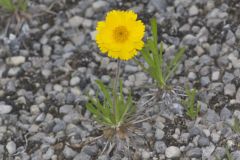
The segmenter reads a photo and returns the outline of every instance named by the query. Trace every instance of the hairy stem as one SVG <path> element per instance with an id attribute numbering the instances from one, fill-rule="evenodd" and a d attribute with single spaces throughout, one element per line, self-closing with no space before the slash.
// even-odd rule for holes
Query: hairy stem
<path id="1" fill-rule="evenodd" d="M 117 87 L 118 83 L 120 74 L 120 61 L 121 60 L 117 59 L 117 67 L 115 76 L 113 86 L 113 111 L 115 116 L 116 112 L 116 106 L 117 94 L 117 90 L 118 92 Z"/>

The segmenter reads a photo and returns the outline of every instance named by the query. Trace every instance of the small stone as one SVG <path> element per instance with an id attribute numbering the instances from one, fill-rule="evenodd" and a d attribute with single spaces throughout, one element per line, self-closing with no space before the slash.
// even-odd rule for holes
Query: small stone
<path id="1" fill-rule="evenodd" d="M 232 114 L 230 110 L 225 107 L 221 110 L 220 115 L 221 120 L 226 120 L 230 118 Z"/>
<path id="2" fill-rule="evenodd" d="M 221 147 L 217 147 L 214 152 L 213 155 L 217 158 L 219 159 L 223 159 L 226 153 L 226 152 L 225 148 Z"/>
<path id="3" fill-rule="evenodd" d="M 75 155 L 76 157 L 77 152 L 76 152 L 70 148 L 66 145 L 65 146 L 63 151 L 63 155 L 64 153 L 65 158 L 69 159 L 74 157 Z"/>
<path id="4" fill-rule="evenodd" d="M 205 87 L 210 83 L 210 80 L 208 76 L 203 76 L 205 77 L 201 77 L 200 81 L 202 86 Z"/>
<path id="5" fill-rule="evenodd" d="M 167 148 L 165 152 L 165 156 L 168 158 L 179 158 L 181 154 L 180 149 L 179 148 L 174 146 L 171 146 Z"/>
<path id="6" fill-rule="evenodd" d="M 80 78 L 78 77 L 72 77 L 70 81 L 70 85 L 73 86 L 74 86 L 80 83 Z"/>
<path id="7" fill-rule="evenodd" d="M 211 156 L 215 149 L 216 148 L 214 144 L 212 143 L 210 143 L 210 145 L 206 147 L 202 148 L 202 159 L 207 159 Z"/>
<path id="8" fill-rule="evenodd" d="M 83 152 L 91 156 L 96 156 L 98 152 L 98 147 L 95 145 L 91 146 L 84 146 L 82 149 Z"/>
<path id="9" fill-rule="evenodd" d="M 165 143 L 161 141 L 156 141 L 154 145 L 154 148 L 158 154 L 162 154 L 166 152 L 165 151 L 167 147 Z"/>
<path id="10" fill-rule="evenodd" d="M 161 140 L 164 136 L 165 133 L 163 133 L 165 132 L 160 129 L 156 129 L 155 137 L 157 140 Z"/>
<path id="11" fill-rule="evenodd" d="M 83 22 L 83 27 L 88 28 L 90 28 L 92 26 L 93 22 L 92 20 L 88 19 L 84 19 Z"/>
<path id="12" fill-rule="evenodd" d="M 236 92 L 236 86 L 233 84 L 227 84 L 226 86 L 225 84 L 224 90 L 224 94 L 229 96 L 233 96 Z"/>
<path id="13" fill-rule="evenodd" d="M 198 135 L 202 135 L 202 132 L 200 128 L 199 130 L 199 128 L 195 126 L 190 129 L 189 130 L 190 137 L 194 137 Z"/>
<path id="14" fill-rule="evenodd" d="M 99 1 L 94 2 L 92 5 L 92 6 L 95 12 L 96 11 L 97 12 L 102 10 L 109 5 L 106 1 L 99 0 Z"/>
<path id="15" fill-rule="evenodd" d="M 220 117 L 219 116 L 214 110 L 208 109 L 207 113 L 205 114 L 203 120 L 209 122 L 207 123 L 215 124 L 220 121 Z"/>
<path id="16" fill-rule="evenodd" d="M 210 72 L 210 67 L 208 66 L 203 66 L 200 70 L 200 75 L 203 76 L 207 76 Z"/>
<path id="17" fill-rule="evenodd" d="M 96 159 L 99 160 L 110 160 L 110 157 L 107 155 L 101 155 Z"/>
<path id="18" fill-rule="evenodd" d="M 47 45 L 43 45 L 42 50 L 43 55 L 47 57 L 51 55 L 52 50 L 51 46 Z"/>
<path id="19" fill-rule="evenodd" d="M 239 160 L 240 158 L 240 151 L 238 150 L 231 153 L 232 154 L 232 158 L 235 160 Z"/>
<path id="20" fill-rule="evenodd" d="M 42 155 L 42 157 L 44 160 L 47 159 L 45 160 L 50 160 L 51 158 L 54 154 L 54 150 L 53 149 L 49 147 L 46 153 Z"/>
<path id="21" fill-rule="evenodd" d="M 220 71 L 215 71 L 213 72 L 211 77 L 212 81 L 216 81 L 219 80 L 220 76 Z"/>
<path id="22" fill-rule="evenodd" d="M 164 13 L 166 10 L 167 4 L 166 0 L 150 0 L 150 1 L 149 5 L 150 3 L 154 8 L 155 6 L 156 11 L 162 13 Z"/>
<path id="23" fill-rule="evenodd" d="M 149 159 L 151 157 L 151 153 L 144 150 L 142 153 L 142 158 L 145 159 Z"/>
<path id="24" fill-rule="evenodd" d="M 138 71 L 138 67 L 130 65 L 126 64 L 128 65 L 125 65 L 124 69 L 126 73 L 134 73 Z"/>
<path id="25" fill-rule="evenodd" d="M 69 18 L 69 23 L 71 27 L 76 28 L 80 26 L 83 22 L 84 19 L 82 17 L 78 16 L 76 16 L 72 17 L 70 20 Z"/>
<path id="26" fill-rule="evenodd" d="M 46 116 L 45 113 L 41 113 L 40 116 L 39 114 L 35 120 L 37 122 L 43 122 Z"/>
<path id="27" fill-rule="evenodd" d="M 103 83 L 109 83 L 111 79 L 112 78 L 108 75 L 103 75 L 101 78 L 101 79 Z"/>
<path id="28" fill-rule="evenodd" d="M 235 43 L 236 39 L 235 35 L 234 34 L 231 30 L 229 30 L 226 37 L 226 43 L 229 45 L 233 45 Z"/>
<path id="29" fill-rule="evenodd" d="M 190 7 L 189 10 L 189 16 L 194 16 L 198 15 L 199 11 L 196 5 L 194 5 Z"/>
<path id="30" fill-rule="evenodd" d="M 188 78 L 190 81 L 194 81 L 197 77 L 195 73 L 193 72 L 189 72 L 188 77 Z"/>
<path id="31" fill-rule="evenodd" d="M 205 137 L 201 136 L 198 140 L 198 145 L 201 147 L 205 147 L 209 145 L 210 143 L 209 139 Z"/>
<path id="32" fill-rule="evenodd" d="M 59 110 L 59 113 L 67 114 L 72 112 L 73 110 L 73 105 L 63 105 L 65 106 L 61 106 Z"/>
<path id="33" fill-rule="evenodd" d="M 222 80 L 224 84 L 231 83 L 231 82 L 234 78 L 234 75 L 232 73 L 226 72 L 225 73 L 222 79 Z"/>
<path id="34" fill-rule="evenodd" d="M 4 104 L 1 104 L 0 102 L 0 114 L 7 114 L 11 112 L 12 108 L 12 106 Z"/>
<path id="35" fill-rule="evenodd" d="M 198 42 L 197 37 L 194 36 L 190 34 L 187 35 L 183 38 L 182 43 L 184 45 L 196 45 Z"/>
<path id="36" fill-rule="evenodd" d="M 202 149 L 200 148 L 193 148 L 189 150 L 188 150 L 186 154 L 188 156 L 186 157 L 195 158 L 201 158 L 202 154 Z"/>
<path id="37" fill-rule="evenodd" d="M 54 88 L 55 91 L 61 92 L 63 88 L 61 85 L 57 84 L 55 84 L 53 88 Z"/>
<path id="38" fill-rule="evenodd" d="M 6 148 L 9 154 L 14 154 L 16 151 L 16 144 L 12 141 L 11 141 L 7 143 Z"/>
<path id="39" fill-rule="evenodd" d="M 24 63 L 26 59 L 25 57 L 21 56 L 13 56 L 15 57 L 10 57 L 6 59 L 6 63 L 9 65 L 12 65 L 17 66 Z"/>
<path id="40" fill-rule="evenodd" d="M 211 45 L 209 49 L 210 55 L 212 57 L 217 57 L 220 53 L 221 49 L 221 45 L 220 44 L 216 44 L 216 43 L 212 45 Z"/>
<path id="41" fill-rule="evenodd" d="M 214 133 L 211 134 L 212 142 L 216 144 L 217 143 L 218 143 L 220 139 L 220 135 L 217 133 L 212 132 Z"/>

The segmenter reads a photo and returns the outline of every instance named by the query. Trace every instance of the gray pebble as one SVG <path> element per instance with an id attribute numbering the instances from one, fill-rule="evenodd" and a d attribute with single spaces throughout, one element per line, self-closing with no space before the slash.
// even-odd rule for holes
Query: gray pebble
<path id="1" fill-rule="evenodd" d="M 72 160 L 91 160 L 91 156 L 90 156 L 87 154 L 83 152 L 82 152 L 78 154 L 74 157 L 74 159 Z"/>
<path id="2" fill-rule="evenodd" d="M 7 114 L 11 112 L 12 108 L 12 106 L 4 104 L 1 102 L 0 103 L 0 114 Z"/>
<path id="3" fill-rule="evenodd" d="M 42 114 L 39 114 L 35 120 L 37 122 L 43 122 L 46 116 L 45 113 L 40 113 Z"/>
<path id="4" fill-rule="evenodd" d="M 53 149 L 49 147 L 46 153 L 42 155 L 42 158 L 45 160 L 50 160 L 51 158 L 54 154 L 54 150 Z"/>
<path id="5" fill-rule="evenodd" d="M 91 145 L 93 146 L 84 146 L 82 149 L 83 152 L 91 156 L 92 158 L 92 156 L 96 156 L 98 153 L 98 147 L 95 145 Z"/>
<path id="6" fill-rule="evenodd" d="M 110 157 L 107 155 L 101 155 L 96 159 L 99 160 L 110 160 Z"/>
<path id="7" fill-rule="evenodd" d="M 207 113 L 204 115 L 204 121 L 206 121 L 206 122 L 214 124 L 218 122 L 219 120 L 220 122 L 220 117 L 219 116 L 214 110 L 208 109 Z"/>
<path id="8" fill-rule="evenodd" d="M 76 156 L 77 152 L 73 150 L 66 145 L 65 146 L 63 152 L 63 153 L 65 157 L 65 158 L 70 159 L 68 158 L 72 158 Z"/>
<path id="9" fill-rule="evenodd" d="M 222 79 L 223 83 L 227 84 L 225 83 L 232 83 L 230 82 L 234 79 L 234 75 L 232 73 L 226 72 L 225 73 Z"/>
<path id="10" fill-rule="evenodd" d="M 210 55 L 212 57 L 217 57 L 220 53 L 221 49 L 221 45 L 216 43 L 212 45 L 211 45 L 209 49 Z"/>
<path id="11" fill-rule="evenodd" d="M 210 143 L 209 139 L 206 137 L 201 136 L 198 140 L 198 145 L 201 147 L 205 147 L 209 145 Z"/>
<path id="12" fill-rule="evenodd" d="M 235 35 L 234 34 L 231 30 L 229 30 L 226 37 L 226 43 L 229 45 L 233 45 L 235 43 L 236 39 Z"/>
<path id="13" fill-rule="evenodd" d="M 230 96 L 234 96 L 236 92 L 236 86 L 233 84 L 226 84 L 224 88 L 224 94 Z"/>
<path id="14" fill-rule="evenodd" d="M 212 81 L 216 81 L 219 80 L 220 76 L 220 71 L 214 71 L 213 73 L 212 71 L 212 76 L 211 77 Z"/>
<path id="15" fill-rule="evenodd" d="M 165 156 L 168 158 L 179 158 L 181 156 L 181 152 L 179 148 L 175 146 L 172 146 L 168 147 L 165 151 Z"/>
<path id="16" fill-rule="evenodd" d="M 211 135 L 212 142 L 216 144 L 217 143 L 218 143 L 220 139 L 220 135 L 217 133 L 213 132 Z"/>
<path id="17" fill-rule="evenodd" d="M 199 11 L 196 5 L 194 5 L 190 7 L 188 13 L 189 11 L 189 16 L 194 16 L 198 15 Z"/>
<path id="18" fill-rule="evenodd" d="M 231 118 L 232 113 L 231 112 L 228 108 L 225 107 L 221 110 L 220 115 L 221 120 L 223 120 L 223 121 L 228 119 Z"/>
<path id="19" fill-rule="evenodd" d="M 194 36 L 190 34 L 187 35 L 183 38 L 182 43 L 184 45 L 196 45 L 198 42 L 197 37 Z"/>
<path id="20" fill-rule="evenodd" d="M 100 1 L 97 1 L 92 4 L 92 9 L 93 7 L 94 11 L 98 12 L 102 10 L 108 6 L 109 5 L 108 2 L 102 0 L 98 0 Z"/>
<path id="21" fill-rule="evenodd" d="M 42 50 L 44 56 L 49 57 L 51 54 L 52 50 L 51 46 L 47 45 L 43 45 Z"/>
<path id="22" fill-rule="evenodd" d="M 69 22 L 67 23 L 69 23 L 71 27 L 76 28 L 80 26 L 81 25 L 82 25 L 84 19 L 82 17 L 78 16 L 76 16 L 72 17 L 70 20 L 69 18 Z"/>
<path id="23" fill-rule="evenodd" d="M 188 150 L 186 154 L 188 156 L 186 157 L 195 158 L 201 158 L 202 154 L 202 149 L 200 148 L 193 148 L 189 150 Z"/>
<path id="24" fill-rule="evenodd" d="M 203 87 L 206 87 L 210 82 L 210 80 L 208 76 L 203 76 L 205 77 L 201 77 L 200 82 Z"/>
<path id="25" fill-rule="evenodd" d="M 214 152 L 215 153 L 213 153 L 215 157 L 216 155 L 216 158 L 223 159 L 226 153 L 225 150 L 226 152 L 225 148 L 221 147 L 217 147 Z"/>
<path id="26" fill-rule="evenodd" d="M 16 144 L 12 141 L 11 141 L 7 143 L 6 148 L 9 154 L 14 154 L 16 151 Z"/>
<path id="27" fill-rule="evenodd" d="M 10 57 L 6 59 L 6 63 L 9 65 L 12 65 L 17 66 L 24 63 L 26 59 L 25 57 L 21 56 L 13 56 L 15 57 Z"/>
<path id="28" fill-rule="evenodd" d="M 73 86 L 74 86 L 80 83 L 80 78 L 78 77 L 72 77 L 70 81 L 70 85 Z"/>
<path id="29" fill-rule="evenodd" d="M 158 154 L 162 154 L 165 153 L 166 148 L 167 148 L 166 144 L 162 141 L 156 141 L 154 145 L 154 148 Z"/>
<path id="30" fill-rule="evenodd" d="M 193 72 L 189 72 L 188 77 L 188 78 L 190 81 L 194 81 L 197 77 L 197 75 Z"/>
<path id="31" fill-rule="evenodd" d="M 156 129 L 155 136 L 155 137 L 157 140 L 161 140 L 164 136 L 164 134 L 165 134 L 163 130 L 159 129 Z"/>
<path id="32" fill-rule="evenodd" d="M 149 4 L 150 4 L 154 7 L 155 7 L 157 12 L 164 13 L 166 10 L 167 5 L 166 0 L 150 0 Z"/>

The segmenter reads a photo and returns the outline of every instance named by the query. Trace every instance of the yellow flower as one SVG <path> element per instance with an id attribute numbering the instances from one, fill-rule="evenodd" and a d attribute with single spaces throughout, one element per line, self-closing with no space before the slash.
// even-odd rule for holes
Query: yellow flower
<path id="1" fill-rule="evenodd" d="M 137 20 L 137 14 L 136 14 L 132 11 L 126 11 L 114 10 L 107 13 L 106 19 L 107 20 L 98 22 L 96 30 L 97 30 L 96 41 L 98 45 L 98 46 L 103 53 L 107 53 L 109 57 L 110 57 L 123 60 L 128 60 L 132 58 L 137 54 L 138 50 L 142 49 L 144 45 L 142 39 L 144 35 L 145 27 L 141 20 Z"/>

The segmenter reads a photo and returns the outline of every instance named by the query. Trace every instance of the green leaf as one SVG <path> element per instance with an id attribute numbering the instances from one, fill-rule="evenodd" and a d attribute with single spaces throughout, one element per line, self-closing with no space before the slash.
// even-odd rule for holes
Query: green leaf
<path id="1" fill-rule="evenodd" d="M 153 18 L 150 20 L 151 26 L 153 37 L 154 45 L 157 46 L 158 41 L 157 28 L 157 23 L 156 18 Z"/>
<path id="2" fill-rule="evenodd" d="M 18 0 L 18 8 L 20 11 L 24 11 L 24 13 L 27 9 L 28 0 Z"/>
<path id="3" fill-rule="evenodd" d="M 109 92 L 109 91 L 100 80 L 96 80 L 96 82 L 99 88 L 103 93 L 105 100 L 103 101 L 106 101 L 107 105 L 108 103 L 110 107 L 112 103 L 113 103 L 112 98 Z"/>
<path id="4" fill-rule="evenodd" d="M 12 1 L 13 0 L 0 0 L 0 6 L 9 11 L 14 11 L 15 10 L 15 6 Z"/>
<path id="5" fill-rule="evenodd" d="M 185 48 L 180 48 L 180 49 L 174 57 L 170 62 L 169 65 L 167 65 L 165 80 L 166 81 L 168 80 L 170 76 L 174 73 L 179 65 L 180 62 L 184 54 L 185 50 Z"/>

